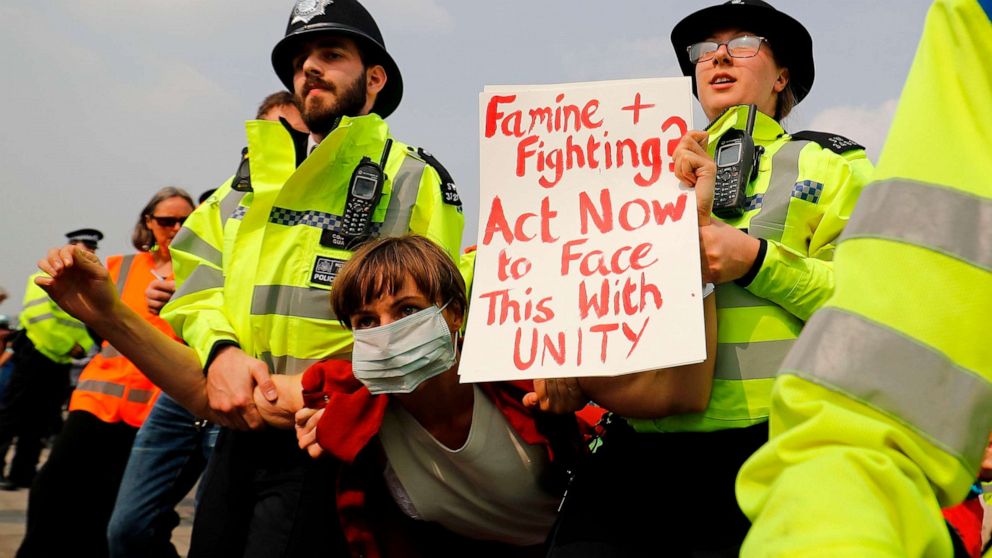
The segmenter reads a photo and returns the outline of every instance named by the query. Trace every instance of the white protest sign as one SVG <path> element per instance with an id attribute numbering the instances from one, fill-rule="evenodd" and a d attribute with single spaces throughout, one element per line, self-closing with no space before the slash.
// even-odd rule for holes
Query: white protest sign
<path id="1" fill-rule="evenodd" d="M 702 361 L 706 357 L 695 198 L 692 189 L 680 184 L 673 174 L 672 154 L 680 138 L 691 126 L 691 91 L 687 77 L 554 85 L 487 87 L 480 97 L 481 193 L 478 251 L 465 342 L 459 370 L 463 382 L 582 376 L 609 376 Z"/>

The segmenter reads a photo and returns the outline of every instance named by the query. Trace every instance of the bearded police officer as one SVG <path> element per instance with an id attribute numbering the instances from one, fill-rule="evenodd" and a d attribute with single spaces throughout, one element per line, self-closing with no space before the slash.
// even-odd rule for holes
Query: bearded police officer
<path id="1" fill-rule="evenodd" d="M 463 224 L 460 200 L 448 174 L 428 153 L 392 139 L 384 119 L 398 107 L 403 93 L 403 80 L 371 15 L 355 0 L 299 0 L 292 11 L 285 37 L 272 50 L 272 64 L 281 81 L 297 95 L 310 135 L 300 134 L 281 122 L 252 121 L 247 124 L 248 147 L 235 175 L 192 214 L 171 246 L 178 290 L 161 314 L 197 353 L 207 374 L 208 398 L 225 425 L 204 478 L 206 485 L 193 532 L 190 556 L 297 556 L 345 552 L 342 538 L 329 526 L 336 525 L 332 464 L 312 460 L 298 448 L 293 431 L 263 430 L 257 405 L 270 405 L 283 413 L 289 425 L 300 394 L 277 393 L 269 374 L 298 374 L 320 359 L 349 354 L 352 340 L 329 309 L 328 294 L 333 276 L 355 248 L 375 236 L 419 233 L 439 243 L 454 259 L 458 253 Z M 252 398 L 254 387 L 265 397 Z"/>

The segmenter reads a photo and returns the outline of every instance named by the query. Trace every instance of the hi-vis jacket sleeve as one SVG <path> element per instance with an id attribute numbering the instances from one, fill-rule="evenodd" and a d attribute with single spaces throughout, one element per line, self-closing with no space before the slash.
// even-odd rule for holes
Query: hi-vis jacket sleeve
<path id="1" fill-rule="evenodd" d="M 992 121 L 992 68 L 988 53 L 992 40 L 992 0 L 937 0 L 929 11 L 923 36 L 872 184 L 866 187 L 836 253 L 836 294 L 808 323 L 775 382 L 770 421 L 770 441 L 743 466 L 736 485 L 739 504 L 754 523 L 741 551 L 744 557 L 951 557 L 953 549 L 939 508 L 961 501 L 974 481 L 992 425 L 992 344 L 988 342 L 989 316 L 992 311 Z"/>
<path id="2" fill-rule="evenodd" d="M 172 327 L 176 334 L 195 350 L 202 364 L 206 363 L 213 347 L 219 342 L 237 343 L 238 338 L 224 311 L 224 275 L 223 271 L 224 221 L 222 210 L 224 198 L 232 194 L 229 184 L 225 183 L 190 215 L 170 246 L 177 291 L 160 314 Z"/>
<path id="3" fill-rule="evenodd" d="M 411 217 L 409 227 L 411 232 L 427 237 L 444 248 L 455 262 L 459 262 L 462 233 L 464 225 L 464 217 L 460 200 L 455 192 L 453 184 L 444 185 L 437 171 L 429 164 L 422 174 L 416 202 Z M 450 199 L 445 199 L 446 194 Z"/>
<path id="4" fill-rule="evenodd" d="M 27 282 L 22 308 L 21 322 L 28 331 L 29 337 L 35 345 L 36 349 L 54 362 L 67 363 L 71 360 L 69 354 L 77 343 L 85 351 L 89 351 L 94 344 L 83 323 L 72 317 L 58 306 L 41 287 L 35 284 L 34 279 L 43 274 L 37 273 L 30 276 Z"/>
<path id="5" fill-rule="evenodd" d="M 861 148 L 838 154 L 815 143 L 808 143 L 800 153 L 798 182 L 808 184 L 816 202 L 799 199 L 792 199 L 781 241 L 767 240 L 767 251 L 758 273 L 746 288 L 757 296 L 770 300 L 804 321 L 823 305 L 834 291 L 833 259 L 836 242 L 846 225 L 864 186 L 871 178 L 873 167 Z"/>

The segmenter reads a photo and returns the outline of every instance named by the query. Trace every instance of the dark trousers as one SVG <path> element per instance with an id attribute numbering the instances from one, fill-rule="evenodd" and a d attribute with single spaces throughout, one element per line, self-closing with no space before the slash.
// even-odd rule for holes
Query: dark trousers
<path id="1" fill-rule="evenodd" d="M 574 480 L 568 491 L 558 523 L 552 533 L 550 558 L 642 557 L 649 556 L 708 558 L 736 557 L 750 524 L 739 508 L 735 496 L 735 479 L 741 466 L 768 438 L 767 424 L 708 433 L 678 433 L 638 434 L 622 422 L 609 427 L 602 447 L 579 466 Z"/>
<path id="2" fill-rule="evenodd" d="M 20 558 L 71 556 L 103 557 L 108 555 L 106 532 L 108 523 L 137 429 L 125 423 L 106 423 L 86 411 L 72 411 L 46 462 L 34 480 L 28 502 L 26 534 L 16 556 Z"/>
<path id="3" fill-rule="evenodd" d="M 201 482 L 205 483 L 195 517 L 189 556 L 193 558 L 253 558 L 340 557 L 348 555 L 337 517 L 335 502 L 336 463 L 331 459 L 312 460 L 306 452 L 298 448 L 294 432 L 277 430 L 245 432 L 222 429 Z"/>
<path id="4" fill-rule="evenodd" d="M 17 438 L 16 448 L 8 476 L 14 482 L 26 485 L 30 484 L 34 476 L 42 446 L 41 440 L 51 433 L 53 424 L 60 420 L 62 405 L 68 391 L 68 377 L 70 365 L 56 363 L 36 350 L 26 335 L 21 335 L 16 343 L 10 380 L 0 404 L 0 448 L 7 448 L 13 439 Z"/>

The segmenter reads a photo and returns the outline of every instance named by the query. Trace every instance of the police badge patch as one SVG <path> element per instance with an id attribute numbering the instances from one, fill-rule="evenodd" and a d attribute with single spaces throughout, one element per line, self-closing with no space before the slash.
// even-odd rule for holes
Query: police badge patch
<path id="1" fill-rule="evenodd" d="M 293 17 L 290 23 L 291 25 L 300 22 L 306 24 L 315 16 L 324 14 L 327 6 L 333 4 L 333 0 L 299 0 L 296 4 L 293 13 Z"/>
<path id="2" fill-rule="evenodd" d="M 312 271 L 311 278 L 311 282 L 322 285 L 331 286 L 331 284 L 345 262 L 341 260 L 321 256 L 317 256 Z"/>

